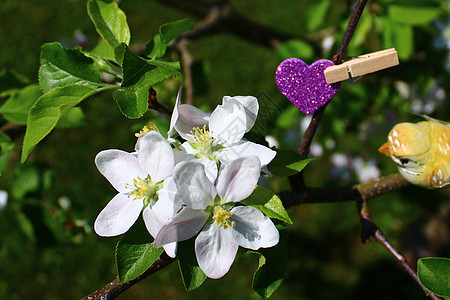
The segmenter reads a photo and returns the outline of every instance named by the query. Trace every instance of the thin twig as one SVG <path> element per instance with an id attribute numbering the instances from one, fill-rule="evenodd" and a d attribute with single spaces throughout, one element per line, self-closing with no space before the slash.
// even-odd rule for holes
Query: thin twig
<path id="1" fill-rule="evenodd" d="M 280 32 L 271 28 L 255 22 L 240 14 L 226 1 L 217 1 L 213 3 L 208 3 L 196 0 L 157 0 L 163 4 L 172 6 L 202 18 L 204 18 L 213 11 L 218 12 L 215 22 L 211 22 L 210 27 L 208 25 L 208 30 L 204 30 L 195 32 L 187 32 L 181 35 L 182 38 L 188 37 L 191 39 L 208 34 L 215 33 L 219 30 L 226 31 L 250 41 L 272 48 L 276 48 L 281 42 L 293 39 L 300 39 L 310 44 L 316 53 L 320 53 L 321 49 L 320 45 L 312 39 L 305 36 L 294 36 Z"/>
<path id="2" fill-rule="evenodd" d="M 346 30 L 344 34 L 343 38 L 338 48 L 337 53 L 333 57 L 332 61 L 336 64 L 340 64 L 345 54 L 352 37 L 356 29 L 358 23 L 366 4 L 369 0 L 359 0 L 355 5 Z M 308 127 L 305 132 L 301 142 L 298 149 L 298 153 L 303 156 L 307 156 L 310 150 L 310 146 L 314 137 L 323 114 L 325 109 L 326 105 L 325 105 L 315 112 Z M 290 176 L 289 181 L 293 189 L 300 190 L 304 185 L 303 172 L 301 172 L 291 177 Z"/>
<path id="3" fill-rule="evenodd" d="M 157 94 L 155 90 L 151 87 L 150 87 L 149 91 L 148 102 L 148 108 L 159 112 L 162 113 L 168 114 L 170 117 L 172 114 L 173 110 L 159 103 L 158 99 L 157 98 Z"/>
<path id="4" fill-rule="evenodd" d="M 110 283 L 106 285 L 102 288 L 91 294 L 83 298 L 83 300 L 107 300 L 114 299 L 122 293 L 138 282 L 146 278 L 150 275 L 166 267 L 175 260 L 167 256 L 164 252 L 159 259 L 154 262 L 144 273 L 135 279 L 124 283 L 121 283 L 118 278 L 117 278 Z"/>
<path id="5" fill-rule="evenodd" d="M 386 237 L 373 221 L 370 214 L 367 204 L 367 199 L 361 198 L 357 203 L 360 214 L 360 218 L 362 226 L 361 238 L 363 243 L 367 241 L 371 236 L 391 254 L 397 261 L 402 267 L 413 279 L 431 299 L 437 300 L 442 299 L 435 295 L 424 286 L 420 281 L 416 273 L 413 269 L 408 263 L 406 259 L 394 245 L 390 243 Z M 373 195 L 372 193 L 367 195 Z"/>

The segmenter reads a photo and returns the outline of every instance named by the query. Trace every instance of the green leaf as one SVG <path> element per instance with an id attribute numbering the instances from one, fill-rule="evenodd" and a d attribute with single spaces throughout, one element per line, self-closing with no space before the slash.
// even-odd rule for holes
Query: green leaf
<path id="1" fill-rule="evenodd" d="M 42 89 L 45 92 L 57 87 L 61 87 L 72 84 L 82 85 L 94 88 L 105 85 L 100 82 L 100 71 L 94 60 L 86 56 L 79 49 L 64 49 L 60 43 L 52 43 L 44 44 L 41 48 L 41 65 L 39 71 L 39 82 Z"/>
<path id="2" fill-rule="evenodd" d="M 246 205 L 254 207 L 258 209 L 264 213 L 267 217 L 278 219 L 289 224 L 292 224 L 292 222 L 280 199 L 276 194 L 269 190 L 259 186 L 256 187 L 252 194 L 246 199 L 240 202 Z"/>
<path id="3" fill-rule="evenodd" d="M 413 45 L 414 41 L 413 36 L 413 30 L 410 25 L 397 22 L 386 19 L 382 19 L 383 33 L 383 44 L 384 48 L 396 48 L 398 55 L 400 59 L 408 59 L 413 52 Z"/>
<path id="4" fill-rule="evenodd" d="M 119 279 L 122 283 L 135 279 L 148 269 L 160 256 L 164 251 L 162 247 L 157 249 L 153 248 L 153 239 L 147 230 L 141 218 L 139 219 L 117 244 L 115 256 L 116 258 L 116 266 Z"/>
<path id="5" fill-rule="evenodd" d="M 11 153 L 14 148 L 14 144 L 8 135 L 1 131 L 0 132 L 0 175 L 5 170 L 8 165 L 9 158 Z"/>
<path id="6" fill-rule="evenodd" d="M 301 40 L 290 40 L 286 42 L 285 42 L 280 45 L 278 49 L 278 53 L 283 60 L 294 57 L 301 57 L 303 61 L 304 60 L 312 59 L 314 55 L 314 51 L 313 47 L 309 44 Z"/>
<path id="7" fill-rule="evenodd" d="M 86 121 L 85 116 L 83 110 L 79 107 L 75 107 L 71 109 L 68 112 L 62 116 L 58 122 L 55 127 L 58 128 L 75 128 L 80 127 L 86 124 Z"/>
<path id="8" fill-rule="evenodd" d="M 325 23 L 325 19 L 327 15 L 327 13 L 331 4 L 331 0 L 321 0 L 317 1 L 314 1 L 312 5 L 308 8 L 308 12 L 306 15 L 307 23 L 306 21 L 308 31 L 311 32 L 316 31 L 322 25 Z"/>
<path id="9" fill-rule="evenodd" d="M 147 111 L 148 107 L 148 100 L 149 92 L 147 88 L 142 88 L 134 91 L 122 90 L 115 91 L 113 94 L 114 99 L 118 105 L 120 110 L 125 117 L 132 119 L 139 118 Z"/>
<path id="10" fill-rule="evenodd" d="M 194 252 L 194 240 L 193 238 L 186 241 L 180 242 L 178 244 L 177 256 L 178 258 L 180 272 L 182 277 L 183 283 L 187 291 L 191 291 L 196 289 L 201 286 L 207 277 L 198 265 Z"/>
<path id="11" fill-rule="evenodd" d="M 299 172 L 303 170 L 307 165 L 311 161 L 317 158 L 305 158 L 300 155 L 296 152 L 289 150 L 277 150 L 277 155 L 268 166 L 269 171 L 274 175 L 278 177 L 284 177 L 294 175 Z"/>
<path id="12" fill-rule="evenodd" d="M 252 251 L 249 253 L 256 253 L 260 255 L 258 268 L 255 273 L 253 278 L 252 287 L 256 293 L 258 293 L 263 299 L 269 298 L 279 287 L 283 281 L 283 279 L 288 261 L 287 233 L 286 230 L 280 230 L 280 240 L 277 245 L 271 248 L 260 249 L 257 251 Z"/>
<path id="13" fill-rule="evenodd" d="M 39 85 L 30 85 L 12 94 L 8 100 L 0 107 L 0 112 L 6 120 L 19 124 L 24 125 L 27 123 L 27 118 L 28 112 L 30 108 L 37 100 L 42 94 L 42 92 Z"/>
<path id="14" fill-rule="evenodd" d="M 426 24 L 432 21 L 437 18 L 440 12 L 440 7 L 439 3 L 434 2 L 430 1 L 424 5 L 417 5 L 405 4 L 407 5 L 399 4 L 401 5 L 393 4 L 388 6 L 388 14 L 389 18 L 395 21 L 406 24 L 413 25 L 421 25 Z"/>
<path id="15" fill-rule="evenodd" d="M 27 121 L 27 127 L 23 144 L 22 159 L 22 163 L 25 161 L 31 151 L 44 137 L 50 133 L 62 116 L 85 99 L 101 90 L 99 89 L 96 90 L 87 86 L 73 85 L 68 85 L 63 87 L 55 88 L 41 96 L 31 108 L 30 108 Z"/>
<path id="16" fill-rule="evenodd" d="M 113 48 L 117 47 L 121 43 L 129 44 L 131 36 L 129 27 L 128 26 L 125 13 L 121 10 L 115 2 L 107 3 L 97 0 L 89 0 L 87 5 L 88 9 L 88 13 L 95 26 L 97 31 L 102 38 Z"/>
<path id="17" fill-rule="evenodd" d="M 353 37 L 351 41 L 351 48 L 354 49 L 364 44 L 369 34 L 373 27 L 373 20 L 372 15 L 369 10 L 365 10 L 362 14 L 357 26 Z"/>
<path id="18" fill-rule="evenodd" d="M 94 49 L 93 49 L 89 52 L 91 53 L 106 59 L 115 60 L 114 49 L 107 43 L 103 40 L 101 40 Z"/>
<path id="19" fill-rule="evenodd" d="M 148 61 L 135 55 L 125 44 L 122 44 L 115 49 L 116 59 L 122 64 L 123 80 L 121 86 L 127 88 L 134 89 L 151 86 L 168 78 L 177 76 L 181 74 L 179 63 L 174 63 L 151 60 Z"/>
<path id="20" fill-rule="evenodd" d="M 443 297 L 450 297 L 450 259 L 442 257 L 429 257 L 427 258 L 423 258 L 418 260 L 418 268 L 417 273 L 420 280 L 423 285 L 428 289 L 437 295 Z"/>
<path id="21" fill-rule="evenodd" d="M 190 30 L 194 28 L 195 24 L 192 20 L 186 18 L 174 22 L 165 24 L 159 27 L 159 33 L 146 47 L 144 53 L 153 59 L 161 57 L 165 55 L 168 43 L 172 40 L 177 37 L 185 31 Z"/>

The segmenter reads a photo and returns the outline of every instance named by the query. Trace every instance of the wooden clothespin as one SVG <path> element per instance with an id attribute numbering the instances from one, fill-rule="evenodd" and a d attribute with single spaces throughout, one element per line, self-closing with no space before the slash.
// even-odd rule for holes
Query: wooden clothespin
<path id="1" fill-rule="evenodd" d="M 399 64 L 398 55 L 394 47 L 390 49 L 384 50 L 357 57 L 341 64 L 329 67 L 325 69 L 324 73 L 327 83 L 329 84 L 349 79 L 351 77 L 356 77 L 375 72 L 384 69 L 395 66 Z"/>

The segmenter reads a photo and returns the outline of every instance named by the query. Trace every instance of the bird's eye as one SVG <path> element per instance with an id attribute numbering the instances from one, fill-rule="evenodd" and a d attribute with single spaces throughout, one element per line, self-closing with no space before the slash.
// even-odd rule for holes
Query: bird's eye
<path id="1" fill-rule="evenodd" d="M 410 159 L 404 158 L 400 158 L 400 162 L 403 166 L 404 165 L 411 161 Z"/>

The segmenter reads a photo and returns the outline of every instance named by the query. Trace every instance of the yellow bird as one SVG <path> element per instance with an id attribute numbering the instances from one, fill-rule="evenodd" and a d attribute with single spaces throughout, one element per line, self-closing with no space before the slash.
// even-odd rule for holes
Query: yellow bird
<path id="1" fill-rule="evenodd" d="M 450 183 L 450 124 L 437 120 L 427 116 L 423 116 L 427 121 L 420 122 L 416 124 L 412 123 L 400 123 L 394 126 L 388 136 L 388 141 L 379 148 L 380 152 L 390 157 L 398 166 L 399 171 L 406 180 L 413 184 L 431 189 L 444 187 Z"/>

